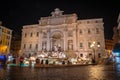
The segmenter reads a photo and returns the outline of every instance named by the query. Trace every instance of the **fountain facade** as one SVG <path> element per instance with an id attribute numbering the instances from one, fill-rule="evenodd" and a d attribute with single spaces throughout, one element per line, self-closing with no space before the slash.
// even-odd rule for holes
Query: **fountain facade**
<path id="1" fill-rule="evenodd" d="M 97 55 L 104 55 L 105 53 L 104 33 L 103 20 L 102 18 L 96 19 L 76 20 L 78 19 L 77 14 L 73 13 L 74 14 L 63 14 L 63 11 L 59 10 L 61 9 L 56 8 L 51 14 L 51 16 L 45 17 L 41 17 L 39 21 L 39 24 L 27 25 L 23 26 L 22 33 L 21 50 L 20 54 L 24 54 L 28 55 L 29 54 L 34 55 L 32 54 L 36 53 L 39 55 L 43 56 L 43 54 L 45 53 L 44 57 L 45 56 L 49 57 L 53 56 L 52 57 L 62 58 L 60 57 L 63 56 L 63 53 L 69 58 L 73 57 L 78 58 L 92 56 L 94 55 L 93 51 L 90 47 L 91 43 L 94 41 L 101 46 L 98 48 L 96 48 L 96 52 L 95 52 L 97 60 L 100 57 Z"/>

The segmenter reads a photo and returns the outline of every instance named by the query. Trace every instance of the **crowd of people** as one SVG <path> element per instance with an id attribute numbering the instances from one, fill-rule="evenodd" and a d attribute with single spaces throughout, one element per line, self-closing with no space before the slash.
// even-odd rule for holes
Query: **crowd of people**
<path id="1" fill-rule="evenodd" d="M 4 66 L 6 64 L 7 58 L 5 54 L 1 54 L 0 57 L 0 66 Z"/>
<path id="2" fill-rule="evenodd" d="M 61 58 L 58 60 L 65 58 L 66 59 L 67 58 L 64 53 L 60 52 L 59 54 L 56 52 L 52 52 L 50 56 L 50 53 L 42 52 L 44 53 L 39 54 L 35 53 L 31 55 L 31 54 L 26 55 L 26 54 L 19 55 L 9 54 L 5 55 L 7 54 L 0 54 L 0 66 L 6 66 L 8 64 L 12 64 L 10 63 L 15 64 L 21 66 L 26 63 L 27 64 L 32 65 L 32 63 L 48 64 L 50 63 L 50 62 L 49 58 L 54 57 L 53 59 L 56 58 Z M 74 58 L 69 59 L 71 58 L 68 59 L 69 63 L 70 63 L 70 62 L 74 64 L 74 63 L 78 62 L 81 63 L 82 62 L 84 63 L 89 62 L 87 61 L 86 62 L 84 61 L 86 60 L 81 61 L 83 60 L 80 58 L 76 58 L 78 59 Z M 112 57 L 109 57 L 106 59 L 107 63 L 112 60 Z M 65 64 L 66 61 L 61 61 L 61 64 Z M 92 60 L 91 60 L 88 61 L 94 63 Z M 48 57 L 47 59 L 45 58 Z"/>
<path id="3" fill-rule="evenodd" d="M 6 65 L 11 63 L 16 64 L 18 63 L 16 62 L 22 63 L 22 60 L 20 56 L 12 54 L 7 54 L 4 53 L 0 54 L 0 66 L 6 66 Z M 22 58 L 23 58 L 23 57 L 22 56 Z"/>
<path id="4" fill-rule="evenodd" d="M 24 54 L 24 53 L 20 55 L 9 54 L 5 54 L 5 53 L 0 54 L 0 66 L 5 66 L 9 64 L 15 64 L 21 66 L 24 64 L 27 64 L 32 65 L 32 63 L 38 63 L 40 60 L 40 64 L 49 64 L 50 61 L 48 61 L 50 60 L 45 57 L 52 58 L 50 57 L 57 58 L 66 58 L 64 53 L 60 52 L 59 54 L 56 52 L 52 52 L 50 56 L 50 53 L 44 52 L 43 52 L 40 54 L 35 53 L 31 55 L 32 54 Z M 64 65 L 64 62 L 63 63 Z"/>

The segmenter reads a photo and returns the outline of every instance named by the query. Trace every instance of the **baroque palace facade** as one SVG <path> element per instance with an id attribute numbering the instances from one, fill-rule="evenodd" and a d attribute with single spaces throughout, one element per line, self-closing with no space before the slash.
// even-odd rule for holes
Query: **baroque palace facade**
<path id="1" fill-rule="evenodd" d="M 0 20 L 0 54 L 5 53 L 6 54 L 10 53 L 11 40 L 12 36 L 12 30 L 6 27 L 2 26 L 2 22 Z"/>
<path id="2" fill-rule="evenodd" d="M 63 16 L 63 11 L 62 11 L 57 8 L 51 13 L 51 16 L 45 17 L 41 17 L 40 21 L 39 19 L 39 24 L 31 25 L 27 25 L 23 26 L 22 33 L 21 51 L 21 54 L 33 54 L 35 53 L 40 54 L 42 50 L 43 51 L 49 52 L 54 51 L 59 51 L 63 52 L 67 54 L 75 54 L 79 57 L 93 55 L 97 58 L 105 54 L 105 46 L 104 33 L 104 29 L 103 24 L 104 26 L 103 19 L 101 18 L 97 19 L 93 19 L 79 20 L 76 14 L 64 14 Z"/>
<path id="3" fill-rule="evenodd" d="M 119 12 L 118 21 L 117 19 L 118 26 L 115 26 L 113 29 L 114 34 L 113 34 L 114 46 L 116 43 L 120 43 L 120 14 Z"/>

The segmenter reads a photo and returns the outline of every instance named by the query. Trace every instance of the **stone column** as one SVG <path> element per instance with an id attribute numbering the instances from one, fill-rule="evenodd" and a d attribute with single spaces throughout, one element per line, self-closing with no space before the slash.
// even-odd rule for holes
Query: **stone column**
<path id="1" fill-rule="evenodd" d="M 50 29 L 48 29 L 47 32 L 47 51 L 50 51 Z"/>
<path id="2" fill-rule="evenodd" d="M 52 38 L 50 38 L 50 49 L 52 52 Z"/>
<path id="3" fill-rule="evenodd" d="M 67 49 L 67 28 L 65 28 L 64 31 L 64 49 L 62 50 L 66 51 Z"/>
<path id="4" fill-rule="evenodd" d="M 79 31 L 77 25 L 76 26 L 76 51 L 78 51 L 79 47 L 79 39 L 78 41 L 79 37 Z"/>
<path id="5" fill-rule="evenodd" d="M 62 37 L 60 44 L 61 42 L 61 49 L 63 52 L 64 48 L 64 39 Z"/>
<path id="6" fill-rule="evenodd" d="M 76 42 L 76 28 L 74 28 L 73 31 L 73 47 L 74 45 L 73 49 L 75 52 L 77 48 L 76 45 L 77 47 Z"/>
<path id="7" fill-rule="evenodd" d="M 38 47 L 38 51 L 41 51 L 42 49 L 42 31 L 39 32 L 39 36 Z"/>

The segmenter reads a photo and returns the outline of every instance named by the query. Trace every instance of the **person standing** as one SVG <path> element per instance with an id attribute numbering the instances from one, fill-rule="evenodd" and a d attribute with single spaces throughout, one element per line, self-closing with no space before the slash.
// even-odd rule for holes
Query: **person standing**
<path id="1" fill-rule="evenodd" d="M 20 68 L 22 66 L 24 58 L 22 57 L 24 56 L 20 56 L 19 63 L 20 61 Z"/>
<path id="2" fill-rule="evenodd" d="M 5 54 L 3 54 L 3 58 L 2 65 L 5 66 L 6 64 L 6 62 L 7 58 Z"/>
<path id="3" fill-rule="evenodd" d="M 48 64 L 49 63 L 48 60 L 48 58 L 45 63 Z"/>

